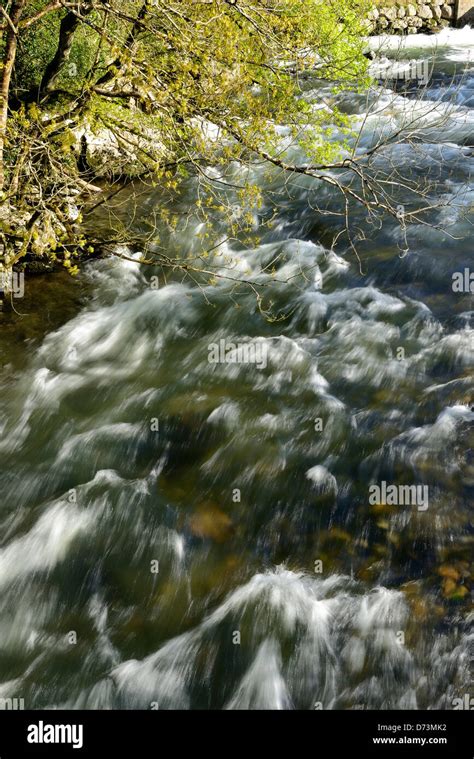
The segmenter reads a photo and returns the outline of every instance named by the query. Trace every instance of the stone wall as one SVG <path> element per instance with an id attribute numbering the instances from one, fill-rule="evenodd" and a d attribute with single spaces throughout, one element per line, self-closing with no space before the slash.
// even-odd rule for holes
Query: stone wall
<path id="1" fill-rule="evenodd" d="M 382 4 L 371 10 L 368 16 L 372 34 L 394 33 L 411 34 L 422 32 L 436 32 L 446 26 L 454 25 L 456 18 L 456 0 L 399 0 L 387 6 Z"/>
<path id="2" fill-rule="evenodd" d="M 455 11 L 457 26 L 463 26 L 467 24 L 474 26 L 474 0 L 456 0 L 456 11 Z"/>

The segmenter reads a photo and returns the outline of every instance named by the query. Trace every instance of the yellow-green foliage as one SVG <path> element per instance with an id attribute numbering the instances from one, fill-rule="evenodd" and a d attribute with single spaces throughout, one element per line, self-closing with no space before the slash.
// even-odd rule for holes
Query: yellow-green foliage
<path id="1" fill-rule="evenodd" d="M 175 171 L 160 170 L 160 183 L 167 189 L 174 192 L 186 170 L 176 171 L 183 161 L 219 163 L 245 159 L 254 152 L 275 161 L 282 159 L 279 125 L 285 125 L 304 148 L 310 164 L 325 165 L 336 159 L 350 125 L 346 116 L 337 109 L 334 101 L 319 109 L 305 99 L 303 83 L 307 72 L 332 82 L 335 88 L 365 86 L 367 62 L 363 55 L 367 0 L 131 0 L 111 0 L 107 3 L 83 1 L 48 13 L 20 33 L 12 96 L 16 99 L 14 119 L 10 119 L 6 155 L 6 174 L 31 185 L 31 149 L 35 156 L 35 179 L 42 181 L 37 166 L 47 173 L 43 187 L 34 194 L 41 197 L 47 214 L 50 193 L 53 206 L 70 193 L 77 172 L 74 130 L 111 128 L 125 152 L 132 135 L 155 134 L 155 144 L 139 153 L 142 169 L 159 172 L 162 159 L 175 163 Z M 67 12 L 81 14 L 68 55 L 54 79 L 54 87 L 37 97 L 35 92 L 57 48 L 60 22 Z M 23 19 L 48 6 L 47 0 L 33 0 L 27 3 Z M 211 139 L 203 126 L 207 121 L 221 129 L 217 139 Z M 70 226 L 63 211 L 59 212 L 63 237 Z M 248 207 L 258 205 L 252 186 L 248 188 Z M 342 137 L 338 143 L 332 139 L 334 127 Z M 24 204 L 29 193 L 16 189 Z M 32 93 L 38 110 L 31 110 Z M 56 257 L 56 244 L 50 247 Z"/>
<path id="2" fill-rule="evenodd" d="M 137 86 L 151 87 L 155 101 L 161 107 L 162 127 L 166 141 L 179 151 L 200 138 L 191 120 L 196 114 L 228 129 L 246 145 L 271 152 L 275 142 L 274 124 L 289 124 L 297 134 L 305 128 L 305 145 L 316 162 L 331 160 L 326 130 L 330 124 L 346 121 L 336 111 L 315 111 L 299 94 L 300 76 L 318 64 L 318 75 L 348 85 L 363 82 L 366 61 L 363 57 L 363 3 L 352 0 L 337 2 L 317 0 L 278 0 L 259 2 L 252 0 L 201 2 L 194 0 L 176 0 L 170 2 L 150 4 L 149 18 L 150 34 L 143 37 L 134 67 L 139 72 L 136 78 Z M 206 155 L 210 146 L 204 138 L 199 145 L 199 151 Z M 237 145 L 228 151 L 227 159 L 242 149 Z"/>
<path id="3" fill-rule="evenodd" d="M 363 44 L 365 0 L 225 0 L 149 0 L 132 47 L 124 47 L 134 19 L 144 3 L 111 0 L 107 14 L 95 10 L 75 32 L 72 51 L 55 84 L 57 88 L 76 93 L 92 86 L 115 58 L 119 63 L 116 72 L 149 104 L 163 135 L 162 141 L 170 151 L 182 152 L 201 137 L 192 120 L 194 116 L 204 117 L 230 130 L 247 145 L 271 151 L 275 138 L 272 125 L 282 123 L 292 126 L 296 133 L 305 128 L 305 146 L 317 162 L 331 160 L 327 129 L 330 123 L 344 125 L 345 121 L 339 112 L 314 111 L 299 94 L 299 79 L 304 71 L 318 65 L 318 75 L 345 85 L 362 84 L 365 67 Z M 17 90 L 20 94 L 39 82 L 47 62 L 52 58 L 57 42 L 59 23 L 65 12 L 61 10 L 46 15 L 24 33 L 16 67 Z M 128 101 L 117 99 L 121 120 L 127 119 Z M 45 6 L 45 0 L 33 0 L 29 12 Z M 202 140 L 197 149 L 207 154 L 210 145 Z M 108 111 L 111 102 L 109 97 L 102 108 L 103 115 Z"/>

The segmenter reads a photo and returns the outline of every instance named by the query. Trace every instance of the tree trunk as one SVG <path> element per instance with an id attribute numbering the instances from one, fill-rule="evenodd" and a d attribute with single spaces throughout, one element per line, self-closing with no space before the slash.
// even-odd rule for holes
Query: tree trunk
<path id="1" fill-rule="evenodd" d="M 3 64 L 0 82 L 0 192 L 4 190 L 5 180 L 4 151 L 8 113 L 8 104 L 11 78 L 16 55 L 18 36 L 18 24 L 26 4 L 26 0 L 13 0 L 10 15 L 8 20 L 5 47 L 2 64 Z"/>
<path id="2" fill-rule="evenodd" d="M 84 22 L 74 12 L 68 12 L 61 21 L 58 44 L 54 57 L 48 64 L 45 70 L 39 89 L 39 96 L 52 90 L 60 70 L 69 59 L 73 43 L 74 34 L 78 26 Z M 92 5 L 87 3 L 79 7 L 82 16 L 87 16 L 92 10 Z"/>

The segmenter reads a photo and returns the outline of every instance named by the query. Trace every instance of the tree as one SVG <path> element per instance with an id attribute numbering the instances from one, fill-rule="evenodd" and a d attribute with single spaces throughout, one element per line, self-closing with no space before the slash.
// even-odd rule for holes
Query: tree
<path id="1" fill-rule="evenodd" d="M 308 176 L 341 192 L 342 208 L 337 209 L 350 245 L 356 251 L 350 224 L 350 204 L 360 204 L 374 221 L 387 214 L 398 219 L 402 227 L 421 220 L 434 207 L 430 189 L 415 178 L 403 177 L 395 164 L 389 174 L 378 166 L 375 157 L 407 135 L 414 140 L 420 140 L 419 116 L 415 114 L 397 132 L 383 135 L 378 143 L 361 151 L 350 117 L 338 105 L 338 89 L 365 91 L 370 83 L 365 55 L 366 0 L 140 0 L 87 0 L 71 2 L 64 0 L 12 0 L 3 4 L 0 130 L 0 231 L 4 266 L 10 268 L 26 256 L 61 261 L 74 272 L 74 256 L 103 242 L 82 231 L 79 222 L 100 204 L 105 209 L 126 183 L 153 182 L 172 196 L 190 174 L 201 178 L 207 199 L 200 209 L 206 227 L 211 209 L 226 216 L 231 236 L 240 236 L 252 223 L 245 210 L 236 221 L 221 192 L 227 184 L 226 167 L 259 159 L 293 177 Z M 194 262 L 171 257 L 158 245 L 143 245 L 145 260 L 190 272 L 198 268 Z M 304 94 L 308 74 L 335 85 L 325 100 L 313 105 Z M 259 207 L 260 188 L 249 182 L 238 189 L 244 208 Z M 112 223 L 108 242 L 133 240 L 131 230 L 116 222 Z M 107 141 L 106 167 L 90 148 L 94 133 Z M 223 236 L 213 235 L 208 226 L 203 234 L 203 248 L 214 249 Z M 171 226 L 177 221 L 164 202 L 160 217 Z M 304 160 L 291 159 L 294 144 L 304 151 Z M 400 217 L 400 176 L 403 180 L 405 210 Z M 98 176 L 109 183 L 99 196 Z"/>

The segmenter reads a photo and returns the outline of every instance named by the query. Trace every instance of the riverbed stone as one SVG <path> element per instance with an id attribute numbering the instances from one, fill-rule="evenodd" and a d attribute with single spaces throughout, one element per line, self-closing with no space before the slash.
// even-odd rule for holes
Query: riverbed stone
<path id="1" fill-rule="evenodd" d="M 220 543 L 224 542 L 231 536 L 233 529 L 232 522 L 229 516 L 218 506 L 211 502 L 205 502 L 199 505 L 197 510 L 191 517 L 189 521 L 189 526 L 192 533 L 196 536 L 205 539 L 210 539 L 215 542 Z"/>
<path id="2" fill-rule="evenodd" d="M 452 6 L 446 4 L 442 6 L 441 11 L 441 17 L 448 20 L 452 19 L 454 14 Z"/>

